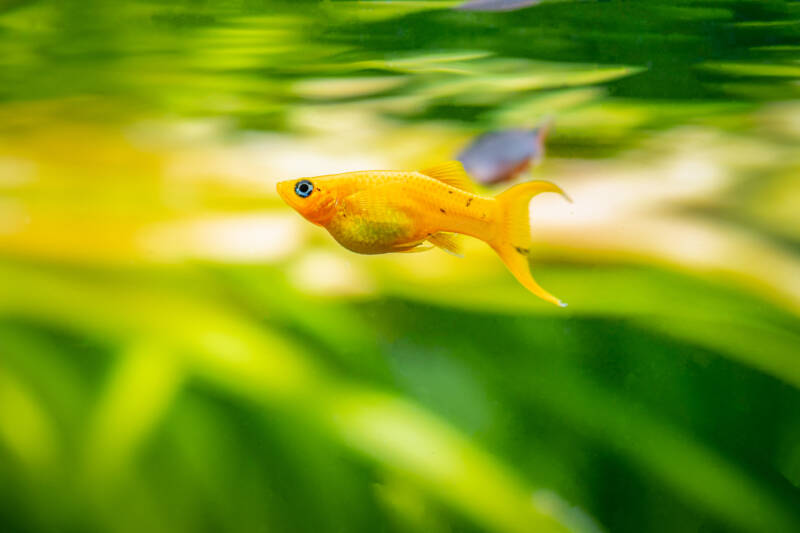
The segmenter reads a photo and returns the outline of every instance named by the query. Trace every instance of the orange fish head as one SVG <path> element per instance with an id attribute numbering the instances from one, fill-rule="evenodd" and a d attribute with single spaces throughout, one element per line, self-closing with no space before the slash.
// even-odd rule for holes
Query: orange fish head
<path id="1" fill-rule="evenodd" d="M 297 179 L 282 181 L 277 184 L 277 192 L 285 202 L 312 223 L 323 225 L 329 221 L 335 213 L 336 198 L 334 189 L 325 185 L 323 180 L 312 178 L 301 178 Z"/>

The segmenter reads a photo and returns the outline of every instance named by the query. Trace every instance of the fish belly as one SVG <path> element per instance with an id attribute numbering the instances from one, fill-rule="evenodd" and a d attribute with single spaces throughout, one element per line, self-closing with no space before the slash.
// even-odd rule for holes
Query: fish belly
<path id="1" fill-rule="evenodd" d="M 417 244 L 424 240 L 426 233 L 417 227 L 412 218 L 403 212 L 395 210 L 377 210 L 372 213 L 345 213 L 335 217 L 327 227 L 329 232 L 339 244 L 351 251 L 362 254 L 378 254 L 401 251 Z"/>

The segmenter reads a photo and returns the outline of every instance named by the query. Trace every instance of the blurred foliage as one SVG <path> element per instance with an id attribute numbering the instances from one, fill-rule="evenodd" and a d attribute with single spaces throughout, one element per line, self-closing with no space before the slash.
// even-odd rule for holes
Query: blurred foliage
<path id="1" fill-rule="evenodd" d="M 454 11 L 455 1 L 48 1 L 0 1 L 0 531 L 439 531 L 800 532 L 800 107 L 797 103 L 800 3 L 788 1 L 551 1 L 508 14 Z M 284 207 L 273 190 L 278 179 L 365 168 L 419 168 L 450 157 L 473 135 L 491 128 L 532 125 L 548 115 L 556 117 L 547 160 L 533 174 L 558 182 L 576 202 L 539 197 L 533 204 L 534 275 L 571 305 L 566 311 L 543 304 L 521 289 L 482 243 L 469 243 L 465 260 L 437 252 L 379 257 L 353 256 Z"/>

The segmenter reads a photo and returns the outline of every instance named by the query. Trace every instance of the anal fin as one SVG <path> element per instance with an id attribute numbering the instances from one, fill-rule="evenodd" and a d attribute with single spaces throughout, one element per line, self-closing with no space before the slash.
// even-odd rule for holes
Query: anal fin
<path id="1" fill-rule="evenodd" d="M 457 257 L 463 257 L 462 245 L 460 241 L 460 236 L 452 233 L 439 232 L 432 235 L 427 239 L 430 243 Z"/>
<path id="2" fill-rule="evenodd" d="M 400 253 L 415 253 L 424 252 L 432 249 L 434 247 L 425 245 L 422 243 L 415 243 L 417 244 L 404 245 L 396 246 L 394 251 Z"/>

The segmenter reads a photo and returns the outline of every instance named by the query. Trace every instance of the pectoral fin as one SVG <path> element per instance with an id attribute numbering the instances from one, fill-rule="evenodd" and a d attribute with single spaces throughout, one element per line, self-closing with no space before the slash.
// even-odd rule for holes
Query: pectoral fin
<path id="1" fill-rule="evenodd" d="M 379 186 L 370 189 L 361 191 L 351 194 L 340 200 L 339 204 L 348 211 L 351 215 L 360 215 L 368 213 L 381 212 L 387 212 L 393 209 L 391 201 L 391 190 L 385 186 Z"/>
<path id="2" fill-rule="evenodd" d="M 434 234 L 427 239 L 430 243 L 457 257 L 463 258 L 462 246 L 460 236 L 450 233 L 440 232 Z"/>

